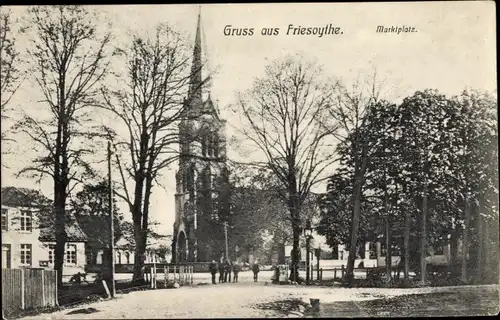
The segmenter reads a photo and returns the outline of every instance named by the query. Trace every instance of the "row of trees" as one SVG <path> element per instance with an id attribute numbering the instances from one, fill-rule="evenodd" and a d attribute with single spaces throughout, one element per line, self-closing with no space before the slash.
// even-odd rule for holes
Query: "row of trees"
<path id="1" fill-rule="evenodd" d="M 395 104 L 385 101 L 375 101 L 369 105 L 363 116 L 362 134 L 357 138 L 352 135 L 337 147 L 341 158 L 341 165 L 337 173 L 330 179 L 323 205 L 325 209 L 319 229 L 327 238 L 330 244 L 348 243 L 353 250 L 363 241 L 383 241 L 386 248 L 387 277 L 391 279 L 391 257 L 393 248 L 400 252 L 406 281 L 412 265 L 420 273 L 422 282 L 426 281 L 426 257 L 429 253 L 429 247 L 440 247 L 451 244 L 451 265 L 465 282 L 473 273 L 478 281 L 497 279 L 498 257 L 498 143 L 496 101 L 492 96 L 477 92 L 464 92 L 460 96 L 446 97 L 433 90 L 426 90 L 405 98 L 401 104 Z M 353 202 L 351 182 L 358 175 L 361 180 L 360 197 Z M 356 161 L 360 158 L 367 163 L 360 172 L 356 172 Z M 352 214 L 352 206 L 357 204 L 360 209 Z M 355 223 L 360 226 L 359 232 L 353 232 Z M 462 255 L 458 251 L 460 238 L 462 245 Z M 354 143 L 357 139 L 364 148 L 360 148 Z"/>
<path id="2" fill-rule="evenodd" d="M 328 179 L 328 193 L 322 204 L 323 218 L 317 230 L 327 237 L 331 246 L 342 243 L 347 244 L 349 249 L 346 278 L 351 284 L 357 248 L 360 242 L 377 239 L 382 234 L 387 248 L 387 271 L 390 278 L 392 246 L 399 246 L 404 253 L 405 278 L 408 279 L 411 258 L 417 257 L 422 281 L 426 281 L 426 258 L 429 245 L 452 243 L 452 265 L 462 265 L 462 279 L 466 280 L 471 268 L 466 261 L 479 261 L 479 265 L 484 266 L 483 260 L 498 263 L 498 249 L 491 255 L 485 254 L 486 248 L 498 248 L 498 228 L 493 227 L 498 220 L 498 158 L 497 137 L 496 98 L 483 93 L 468 91 L 459 96 L 448 98 L 432 90 L 418 92 L 396 104 L 381 99 L 376 73 L 365 83 L 357 82 L 350 88 L 324 76 L 321 68 L 296 57 L 287 57 L 266 67 L 264 76 L 256 80 L 252 89 L 241 95 L 235 113 L 241 116 L 240 134 L 260 153 L 261 161 L 247 161 L 246 164 L 267 169 L 277 181 L 277 192 L 288 207 L 294 250 L 291 261 L 295 267 L 298 262 L 298 246 L 301 230 L 305 221 L 301 215 L 305 201 L 314 186 Z M 458 260 L 458 240 L 460 236 L 469 259 Z M 477 267 L 479 279 L 487 272 L 483 267 Z"/>
<path id="3" fill-rule="evenodd" d="M 55 266 L 61 285 L 64 249 L 67 236 L 65 229 L 70 194 L 80 186 L 99 175 L 98 165 L 105 159 L 105 142 L 111 140 L 114 147 L 113 163 L 118 169 L 119 184 L 115 185 L 116 195 L 127 203 L 133 222 L 136 253 L 134 279 L 142 279 L 143 261 L 150 223 L 150 196 L 161 172 L 177 159 L 178 123 L 185 115 L 183 108 L 191 74 L 198 71 L 189 69 L 191 49 L 184 36 L 166 26 L 159 26 L 152 36 L 134 35 L 129 43 L 115 43 L 109 25 L 101 22 L 97 12 L 82 6 L 33 6 L 28 8 L 18 34 L 13 33 L 8 11 L 2 10 L 2 56 L 2 120 L 10 97 L 15 91 L 24 72 L 30 75 L 28 80 L 41 92 L 40 111 L 30 107 L 21 109 L 24 114 L 16 123 L 9 134 L 25 134 L 37 155 L 19 174 L 36 179 L 49 178 L 53 181 L 53 202 L 56 231 Z M 25 56 L 20 57 L 15 49 L 15 36 L 29 39 Z M 99 114 L 108 119 L 106 126 L 98 122 Z M 112 68 L 124 62 L 125 68 Z"/>

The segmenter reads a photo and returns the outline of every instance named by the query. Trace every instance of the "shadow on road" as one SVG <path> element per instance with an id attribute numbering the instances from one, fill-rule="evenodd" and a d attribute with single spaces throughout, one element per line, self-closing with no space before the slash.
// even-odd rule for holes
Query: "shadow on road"
<path id="1" fill-rule="evenodd" d="M 70 312 L 67 313 L 67 315 L 82 314 L 90 314 L 95 313 L 100 311 L 92 307 L 88 307 L 90 308 L 85 308 L 74 310 Z"/>

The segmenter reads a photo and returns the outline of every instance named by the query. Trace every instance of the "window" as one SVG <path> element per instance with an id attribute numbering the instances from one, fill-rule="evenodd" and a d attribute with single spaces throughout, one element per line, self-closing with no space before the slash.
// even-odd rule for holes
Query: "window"
<path id="1" fill-rule="evenodd" d="M 1 225 L 2 231 L 8 231 L 8 209 L 4 208 L 2 208 L 1 211 Z"/>
<path id="2" fill-rule="evenodd" d="M 66 264 L 75 264 L 77 263 L 76 252 L 76 245 L 72 244 L 68 244 L 66 248 L 66 253 L 65 260 Z"/>
<path id="3" fill-rule="evenodd" d="M 55 258 L 55 246 L 54 244 L 50 244 L 49 246 L 48 257 L 49 264 L 54 264 Z"/>
<path id="4" fill-rule="evenodd" d="M 371 259 L 376 259 L 377 257 L 377 248 L 376 242 L 372 242 L 374 241 L 370 242 L 369 257 Z"/>
<path id="5" fill-rule="evenodd" d="M 206 156 L 207 152 L 206 137 L 203 137 L 201 142 L 202 152 L 202 156 Z"/>
<path id="6" fill-rule="evenodd" d="M 2 268 L 11 268 L 11 245 L 9 244 L 2 244 Z"/>
<path id="7" fill-rule="evenodd" d="M 20 255 L 21 265 L 27 266 L 31 266 L 32 252 L 32 245 L 30 244 L 21 244 L 21 250 Z"/>
<path id="8" fill-rule="evenodd" d="M 127 252 L 125 254 L 126 259 L 126 263 L 129 264 L 130 264 L 130 254 L 131 253 Z"/>
<path id="9" fill-rule="evenodd" d="M 30 211 L 25 210 L 21 211 L 21 231 L 26 231 L 31 232 L 32 230 L 32 212 Z"/>
<path id="10" fill-rule="evenodd" d="M 117 252 L 117 264 L 122 264 L 122 256 L 121 252 Z"/>
<path id="11" fill-rule="evenodd" d="M 89 249 L 86 253 L 87 265 L 95 265 L 96 263 L 96 253 L 94 251 L 90 250 Z"/>
<path id="12" fill-rule="evenodd" d="M 215 140 L 213 145 L 214 151 L 213 150 L 214 154 L 214 157 L 217 158 L 219 157 L 219 141 L 218 136 L 215 136 L 214 140 Z"/>
<path id="13" fill-rule="evenodd" d="M 213 143 L 211 134 L 208 138 L 208 144 L 207 142 L 208 146 L 207 145 L 208 152 L 208 156 L 212 156 L 213 154 Z"/>

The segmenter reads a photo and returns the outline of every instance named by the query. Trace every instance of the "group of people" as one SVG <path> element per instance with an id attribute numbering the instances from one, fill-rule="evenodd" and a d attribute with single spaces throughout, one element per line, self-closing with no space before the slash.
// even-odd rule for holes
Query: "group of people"
<path id="1" fill-rule="evenodd" d="M 231 273 L 233 273 L 233 282 L 238 282 L 238 275 L 241 270 L 241 266 L 238 262 L 234 262 L 234 263 L 229 260 L 225 259 L 219 263 L 214 260 L 210 263 L 209 268 L 210 272 L 212 276 L 212 284 L 216 284 L 216 275 L 219 271 L 219 283 L 231 282 Z M 251 267 L 254 274 L 254 281 L 257 282 L 258 280 L 258 275 L 260 268 L 258 264 L 255 264 Z"/>

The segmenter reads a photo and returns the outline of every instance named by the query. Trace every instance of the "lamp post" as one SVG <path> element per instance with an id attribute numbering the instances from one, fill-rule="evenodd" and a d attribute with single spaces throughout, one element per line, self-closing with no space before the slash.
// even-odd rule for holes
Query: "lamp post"
<path id="1" fill-rule="evenodd" d="M 306 223 L 306 225 L 304 229 L 304 233 L 306 240 L 306 285 L 309 285 L 310 281 L 310 241 L 312 232 L 311 223 L 309 219 L 308 219 Z"/>
<path id="2" fill-rule="evenodd" d="M 114 240 L 115 242 L 114 235 L 114 222 L 113 199 L 113 191 L 111 171 L 111 156 L 112 158 L 111 142 L 108 141 L 107 152 L 108 150 L 108 155 L 107 159 L 108 165 L 108 178 L 109 196 L 108 201 L 110 220 L 110 240 L 111 262 L 111 284 L 112 286 L 111 291 L 111 295 L 114 299 L 116 296 L 115 273 L 115 249 Z"/>

